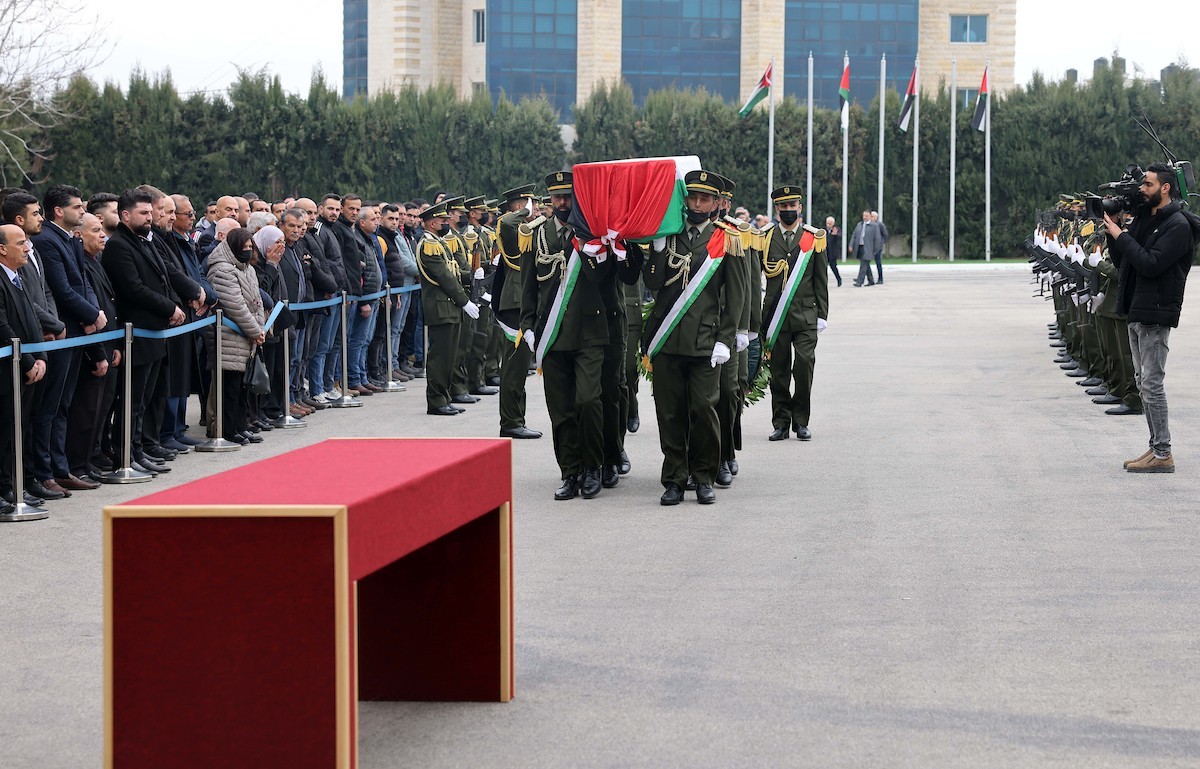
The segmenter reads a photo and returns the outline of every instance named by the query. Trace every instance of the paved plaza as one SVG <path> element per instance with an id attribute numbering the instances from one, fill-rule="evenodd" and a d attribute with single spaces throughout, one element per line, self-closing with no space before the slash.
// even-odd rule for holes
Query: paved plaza
<path id="1" fill-rule="evenodd" d="M 765 401 L 746 412 L 740 474 L 714 505 L 658 506 L 660 455 L 649 387 L 642 383 L 642 429 L 627 440 L 633 473 L 594 500 L 553 501 L 558 481 L 540 379 L 529 379 L 529 423 L 548 437 L 515 443 L 516 698 L 509 704 L 361 703 L 360 767 L 461 767 L 1194 767 L 1200 765 L 1200 299 L 1193 296 L 1174 335 L 1166 382 L 1178 468 L 1174 475 L 1140 476 L 1123 473 L 1120 463 L 1145 451 L 1148 431 L 1142 417 L 1109 417 L 1054 365 L 1046 334 L 1051 303 L 1036 298 L 1024 266 L 955 265 L 938 268 L 889 267 L 884 286 L 831 288 L 830 325 L 818 344 L 811 442 L 769 442 L 769 406 Z M 183 456 L 155 483 L 85 492 L 51 506 L 50 520 L 0 526 L 0 764 L 7 769 L 94 769 L 102 764 L 102 658 L 101 507 L 334 436 L 495 436 L 499 427 L 493 397 L 453 419 L 427 416 L 420 381 L 403 393 L 366 398 L 362 409 L 317 413 L 304 430 L 270 432 L 265 443 L 230 454 Z"/>

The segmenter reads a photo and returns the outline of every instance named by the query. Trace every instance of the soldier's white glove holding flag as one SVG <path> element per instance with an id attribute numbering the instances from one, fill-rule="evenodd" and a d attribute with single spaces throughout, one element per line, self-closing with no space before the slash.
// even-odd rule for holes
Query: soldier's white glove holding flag
<path id="1" fill-rule="evenodd" d="M 534 332 L 531 330 L 526 330 L 523 335 L 524 340 L 531 352 L 536 352 L 536 348 Z"/>

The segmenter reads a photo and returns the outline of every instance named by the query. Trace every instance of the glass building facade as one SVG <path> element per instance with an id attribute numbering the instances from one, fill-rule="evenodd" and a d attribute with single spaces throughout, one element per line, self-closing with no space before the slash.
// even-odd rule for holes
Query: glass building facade
<path id="1" fill-rule="evenodd" d="M 622 75 L 632 89 L 635 100 L 641 104 L 650 91 L 667 88 L 695 88 L 701 86 L 731 102 L 739 101 L 741 54 L 741 0 L 622 0 Z"/>
<path id="2" fill-rule="evenodd" d="M 576 95 L 577 0 L 488 0 L 486 19 L 487 62 L 486 67 L 487 86 L 493 99 L 498 99 L 501 91 L 514 100 L 544 93 L 559 113 L 560 119 L 569 122 Z"/>
<path id="3" fill-rule="evenodd" d="M 343 98 L 350 100 L 359 94 L 368 94 L 368 0 L 343 0 Z"/>
<path id="4" fill-rule="evenodd" d="M 814 64 L 813 93 L 816 107 L 838 108 L 840 81 L 844 66 L 844 53 L 849 52 L 852 99 L 865 107 L 879 95 L 879 57 L 887 55 L 886 86 L 902 94 L 906 89 L 916 58 L 919 34 L 919 0 L 815 2 L 800 0 L 787 0 L 785 19 L 785 92 L 803 103 L 807 99 L 808 57 L 811 50 Z"/>

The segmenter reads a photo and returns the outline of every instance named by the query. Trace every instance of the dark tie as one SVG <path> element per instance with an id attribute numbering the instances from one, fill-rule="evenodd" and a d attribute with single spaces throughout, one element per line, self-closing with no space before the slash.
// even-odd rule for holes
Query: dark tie
<path id="1" fill-rule="evenodd" d="M 795 233 L 789 230 L 784 232 L 785 244 L 786 249 L 789 251 L 792 249 L 794 243 Z"/>
<path id="2" fill-rule="evenodd" d="M 696 226 L 692 226 L 688 228 L 689 239 L 693 247 L 696 243 L 699 236 L 699 230 Z"/>
<path id="3" fill-rule="evenodd" d="M 19 274 L 13 274 L 13 283 L 17 288 L 23 292 L 23 282 Z"/>

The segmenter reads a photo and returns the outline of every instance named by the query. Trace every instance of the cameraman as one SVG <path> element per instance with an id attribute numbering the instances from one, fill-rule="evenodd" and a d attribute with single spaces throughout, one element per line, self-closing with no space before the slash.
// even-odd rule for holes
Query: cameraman
<path id="1" fill-rule="evenodd" d="M 1156 162 L 1148 166 L 1139 186 L 1145 202 L 1125 232 L 1106 212 L 1103 220 L 1107 229 L 1110 257 L 1119 270 L 1118 311 L 1128 315 L 1128 328 L 1136 377 L 1150 431 L 1149 450 L 1136 459 L 1124 463 L 1129 472 L 1174 472 L 1175 466 L 1171 452 L 1167 406 L 1163 382 L 1169 332 L 1178 325 L 1186 280 L 1192 261 L 1195 243 L 1191 218 L 1183 213 L 1174 168 Z"/>

